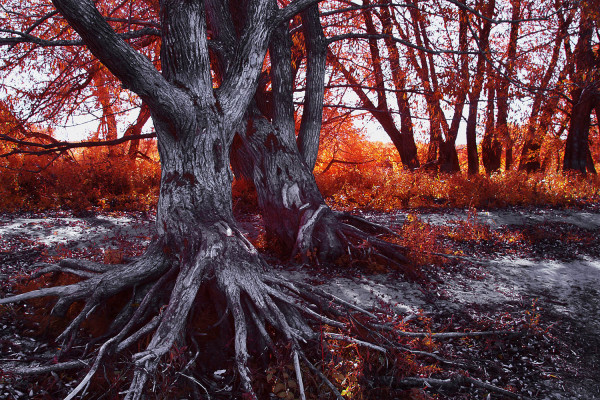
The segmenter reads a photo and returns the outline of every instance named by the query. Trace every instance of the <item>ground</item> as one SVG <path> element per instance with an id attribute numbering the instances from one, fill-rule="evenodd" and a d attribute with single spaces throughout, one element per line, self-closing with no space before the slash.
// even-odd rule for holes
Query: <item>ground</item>
<path id="1" fill-rule="evenodd" d="M 463 338 L 444 340 L 434 351 L 457 362 L 473 362 L 478 365 L 477 378 L 537 399 L 600 399 L 600 306 L 600 209 L 536 209 L 474 210 L 418 210 L 387 213 L 357 213 L 404 233 L 407 239 L 418 243 L 405 243 L 414 251 L 413 258 L 422 272 L 422 279 L 416 282 L 407 281 L 401 274 L 363 265 L 341 266 L 327 270 L 289 265 L 273 265 L 280 273 L 291 278 L 317 284 L 336 295 L 369 308 L 382 309 L 402 317 L 416 330 L 451 331 L 506 329 L 530 332 L 523 337 Z M 91 213 L 74 215 L 68 212 L 51 212 L 40 214 L 0 214 L 0 297 L 14 291 L 14 281 L 30 272 L 33 262 L 82 257 L 108 262 L 115 262 L 140 254 L 153 235 L 153 215 L 137 213 Z M 54 351 L 51 339 L 34 335 L 35 324 L 17 316 L 16 309 L 10 307 L 0 314 L 0 364 L 26 360 L 33 361 Z M 56 374 L 51 383 L 40 384 L 41 377 L 21 380 L 0 376 L 0 398 L 29 398 L 53 390 L 57 392 L 77 383 L 66 376 Z M 241 214 L 237 217 L 252 241 L 260 242 L 260 216 Z M 446 399 L 472 398 L 472 392 L 429 389 L 428 393 Z M 21 314 L 29 312 L 27 308 L 18 308 Z"/>

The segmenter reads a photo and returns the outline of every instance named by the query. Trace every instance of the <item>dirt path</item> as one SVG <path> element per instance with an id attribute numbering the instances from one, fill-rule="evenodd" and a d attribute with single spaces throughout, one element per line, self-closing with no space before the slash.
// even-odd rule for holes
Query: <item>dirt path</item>
<path id="1" fill-rule="evenodd" d="M 455 210 L 431 213 L 420 213 L 417 217 L 431 225 L 448 226 L 454 224 L 460 229 L 471 226 L 484 227 L 494 240 L 450 243 L 462 252 L 459 257 L 450 257 L 448 266 L 429 270 L 429 285 L 405 282 L 398 274 L 368 274 L 357 270 L 321 271 L 279 267 L 281 273 L 295 279 L 302 279 L 321 284 L 329 291 L 367 307 L 380 307 L 385 304 L 401 316 L 422 315 L 433 316 L 435 323 L 448 329 L 473 324 L 497 323 L 505 318 L 508 325 L 522 318 L 538 319 L 534 322 L 545 332 L 534 343 L 520 342 L 523 348 L 513 349 L 500 343 L 492 343 L 494 360 L 489 361 L 489 376 L 498 375 L 501 383 L 521 388 L 533 398 L 548 399 L 600 399 L 600 302 L 600 212 L 590 211 L 533 209 L 478 212 Z M 102 260 L 108 249 L 125 249 L 125 256 L 134 256 L 140 253 L 153 234 L 152 216 L 137 214 L 92 215 L 77 218 L 69 214 L 54 213 L 45 215 L 0 215 L 0 293 L 4 297 L 10 290 L 8 278 L 29 272 L 31 263 L 37 260 L 67 257 L 85 257 Z M 15 348 L 2 344 L 19 337 L 19 332 L 4 321 L 0 321 L 4 329 L 0 339 L 0 358 L 14 357 Z M 407 220 L 407 213 L 398 212 L 391 214 L 370 214 L 366 216 L 388 225 L 399 227 Z M 257 216 L 244 216 L 241 223 L 252 235 L 256 235 Z M 0 383 L 0 399 L 7 393 L 14 398 L 20 397 Z M 487 348 L 476 353 L 456 355 L 460 357 L 480 356 Z M 25 354 L 27 346 L 18 351 Z"/>

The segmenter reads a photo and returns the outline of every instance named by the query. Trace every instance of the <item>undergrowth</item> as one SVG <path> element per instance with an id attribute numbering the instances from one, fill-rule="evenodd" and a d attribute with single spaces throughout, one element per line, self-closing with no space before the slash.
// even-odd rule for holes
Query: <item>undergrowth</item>
<path id="1" fill-rule="evenodd" d="M 109 157 L 107 149 L 97 148 L 90 148 L 62 156 L 54 160 L 51 156 L 30 157 L 14 156 L 0 161 L 0 211 L 40 211 L 54 209 L 69 209 L 75 211 L 83 211 L 92 209 L 107 210 L 149 211 L 154 209 L 157 201 L 160 181 L 160 165 L 154 156 L 132 160 L 125 155 Z M 153 143 L 144 144 L 150 154 L 154 152 Z"/>
<path id="2" fill-rule="evenodd" d="M 528 174 L 514 171 L 510 171 L 489 176 L 481 175 L 469 175 L 465 173 L 449 174 L 441 174 L 417 171 L 413 172 L 386 167 L 363 171 L 356 167 L 344 170 L 333 171 L 317 176 L 317 181 L 323 193 L 334 207 L 345 210 L 364 209 L 387 211 L 398 209 L 433 208 L 500 208 L 512 206 L 544 206 L 565 207 L 586 205 L 597 201 L 600 193 L 600 180 L 596 177 L 584 177 L 559 173 L 541 174 Z"/>
<path id="3" fill-rule="evenodd" d="M 403 168 L 396 150 L 392 145 L 372 142 L 355 133 L 343 142 L 323 138 L 315 173 L 318 186 L 330 205 L 337 209 L 350 210 L 358 208 L 385 211 L 402 209 L 453 207 L 460 208 L 500 208 L 510 206 L 545 206 L 564 207 L 585 205 L 597 201 L 600 196 L 600 179 L 595 176 L 584 176 L 554 172 L 528 174 L 511 170 L 491 175 L 469 175 L 465 173 L 447 174 L 428 171 L 408 171 Z M 0 160 L 0 211 L 40 211 L 53 209 L 121 211 L 146 211 L 154 209 L 158 198 L 160 179 L 160 167 L 154 141 L 149 140 L 142 143 L 142 157 L 132 160 L 118 149 L 110 151 L 99 147 L 72 151 L 55 159 L 51 156 L 12 156 Z M 256 210 L 256 195 L 251 183 L 235 180 L 233 186 L 234 208 L 240 211 Z"/>

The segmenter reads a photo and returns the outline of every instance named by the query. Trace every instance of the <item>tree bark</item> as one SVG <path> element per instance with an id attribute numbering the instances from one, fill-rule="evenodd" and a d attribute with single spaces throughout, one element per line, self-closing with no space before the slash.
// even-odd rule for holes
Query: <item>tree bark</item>
<path id="1" fill-rule="evenodd" d="M 477 123 L 478 105 L 481 91 L 485 77 L 484 66 L 486 62 L 486 54 L 488 51 L 489 36 L 491 28 L 491 21 L 485 20 L 481 28 L 478 42 L 479 54 L 477 61 L 476 74 L 469 97 L 469 110 L 466 131 L 467 146 L 468 168 L 469 174 L 479 174 L 479 159 L 477 147 Z M 495 4 L 495 0 L 490 0 L 482 14 L 488 18 L 492 18 L 494 14 Z"/>
<path id="2" fill-rule="evenodd" d="M 580 89 L 573 90 L 573 100 L 575 103 L 572 108 L 569 129 L 565 146 L 565 151 L 563 165 L 563 171 L 578 171 L 584 174 L 589 173 L 596 174 L 596 170 L 591 155 L 589 143 L 589 132 L 591 120 L 591 113 L 599 100 L 598 88 L 593 86 Z"/>
<path id="3" fill-rule="evenodd" d="M 205 3 L 168 0 L 160 2 L 162 34 L 161 75 L 150 61 L 135 51 L 115 33 L 91 1 L 53 0 L 56 7 L 83 39 L 92 52 L 123 84 L 137 93 L 149 107 L 157 134 L 162 171 L 156 223 L 158 235 L 139 260 L 115 268 L 85 263 L 68 267 L 88 279 L 72 285 L 42 289 L 0 301 L 4 303 L 45 296 L 59 296 L 54 312 L 63 314 L 75 300 L 85 302 L 84 308 L 60 337 L 65 338 L 74 334 L 83 320 L 99 305 L 112 295 L 135 288 L 130 304 L 123 308 L 109 331 L 109 339 L 100 347 L 87 375 L 67 398 L 71 399 L 86 388 L 106 353 L 124 350 L 145 335 L 152 334 L 145 350 L 133 356 L 136 367 L 126 399 L 143 398 L 145 384 L 174 343 L 182 338 L 189 314 L 202 286 L 212 290 L 213 296 L 200 299 L 209 302 L 224 302 L 231 315 L 237 372 L 242 391 L 253 394 L 248 366 L 248 321 L 256 321 L 252 327 L 260 332 L 263 341 L 271 341 L 264 327 L 264 320 L 292 344 L 298 357 L 298 340 L 309 340 L 313 334 L 292 304 L 291 296 L 272 286 L 275 281 L 280 289 L 285 282 L 265 273 L 264 264 L 256 251 L 240 232 L 232 215 L 229 151 L 233 137 L 255 93 L 273 24 L 291 12 L 288 8 L 278 10 L 271 0 L 255 0 L 245 8 L 247 21 L 236 42 L 237 51 L 229 61 L 219 90 L 214 92 L 208 47 Z M 291 8 L 301 11 L 310 1 L 296 1 Z M 286 300 L 276 305 L 274 298 Z M 219 4 L 207 1 L 207 7 Z"/>
<path id="4" fill-rule="evenodd" d="M 572 77 L 575 87 L 572 91 L 572 107 L 570 115 L 570 121 L 565 150 L 563 165 L 563 171 L 578 171 L 582 173 L 596 173 L 589 146 L 589 133 L 592 111 L 596 106 L 600 98 L 600 76 L 598 69 L 599 60 L 592 50 L 592 38 L 594 30 L 597 27 L 593 18 L 596 9 L 591 10 L 592 4 L 582 3 L 580 11 L 580 21 L 577 44 L 574 53 L 576 64 Z"/>
<path id="5" fill-rule="evenodd" d="M 495 126 L 495 87 L 493 78 L 492 67 L 489 65 L 488 70 L 487 95 L 487 116 L 484 136 L 481 144 L 482 160 L 486 173 L 489 175 L 499 170 L 501 166 L 501 158 L 502 146 L 498 139 L 494 128 Z"/>
<path id="6" fill-rule="evenodd" d="M 518 169 L 529 173 L 541 170 L 540 151 L 547 129 L 547 125 L 552 114 L 551 110 L 555 109 L 558 102 L 558 95 L 549 90 L 549 84 L 558 63 L 562 43 L 566 35 L 569 26 L 574 16 L 574 8 L 566 20 L 562 20 L 555 38 L 551 57 L 546 70 L 540 82 L 539 87 L 534 97 L 530 116 L 519 161 L 519 165 Z M 567 69 L 565 66 L 558 75 L 557 83 L 562 82 L 566 76 Z"/>
<path id="7" fill-rule="evenodd" d="M 254 183 L 258 197 L 258 201 L 269 242 L 274 243 L 282 255 L 289 256 L 302 252 L 301 257 L 309 259 L 317 249 L 315 256 L 323 262 L 333 261 L 342 255 L 345 250 L 339 238 L 326 227 L 334 227 L 336 223 L 332 212 L 325 204 L 312 174 L 302 159 L 292 138 L 284 136 L 265 118 L 255 113 L 249 116 L 247 124 L 234 139 L 232 164 L 237 175 L 250 179 Z M 312 226 L 314 238 L 308 246 L 302 244 L 301 230 L 302 226 L 307 226 L 313 217 L 319 219 L 318 224 Z"/>
<path id="8" fill-rule="evenodd" d="M 301 14 L 303 31 L 307 50 L 306 88 L 303 115 L 300 126 L 297 141 L 299 150 L 311 172 L 314 168 L 318 155 L 321 124 L 322 126 L 326 60 L 327 54 L 327 45 L 320 20 L 318 5 L 310 7 Z"/>

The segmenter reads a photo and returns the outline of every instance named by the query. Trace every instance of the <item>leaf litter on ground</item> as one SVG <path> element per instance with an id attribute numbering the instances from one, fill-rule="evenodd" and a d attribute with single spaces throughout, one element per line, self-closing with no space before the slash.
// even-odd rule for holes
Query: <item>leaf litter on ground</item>
<path id="1" fill-rule="evenodd" d="M 442 264 L 421 265 L 425 278 L 423 282 L 408 282 L 397 272 L 374 273 L 357 267 L 324 269 L 284 265 L 274 265 L 282 274 L 294 279 L 317 283 L 335 295 L 369 309 L 397 316 L 410 329 L 426 328 L 434 332 L 497 329 L 525 330 L 532 334 L 511 337 L 467 338 L 450 339 L 437 345 L 436 353 L 460 363 L 476 364 L 471 374 L 486 382 L 539 399 L 600 398 L 600 390 L 596 378 L 600 373 L 600 341 L 596 334 L 600 328 L 600 301 L 597 289 L 600 285 L 600 212 L 593 210 L 508 209 L 495 211 L 451 210 L 419 213 L 417 217 L 427 225 L 440 227 L 442 246 L 448 255 Z M 0 214 L 0 294 L 3 298 L 14 290 L 14 283 L 31 273 L 31 265 L 40 262 L 50 262 L 67 257 L 77 257 L 106 262 L 111 251 L 119 251 L 119 257 L 133 257 L 140 254 L 154 233 L 153 216 L 143 213 L 92 213 L 80 217 L 68 212 Z M 0 313 L 0 362 L 41 362 L 57 349 L 51 335 L 36 336 L 27 315 L 33 313 L 28 305 L 8 306 Z M 17 399 L 72 386 L 73 375 L 62 374 L 45 378 L 35 377 L 17 381 L 8 376 L 0 376 L 0 397 Z M 391 213 L 366 213 L 368 217 L 399 230 L 407 223 L 410 213 L 395 212 Z M 253 241 L 261 236 L 260 217 L 253 215 L 239 215 L 240 224 Z M 439 398 L 457 399 L 469 397 L 468 393 L 431 388 L 431 393 Z"/>

